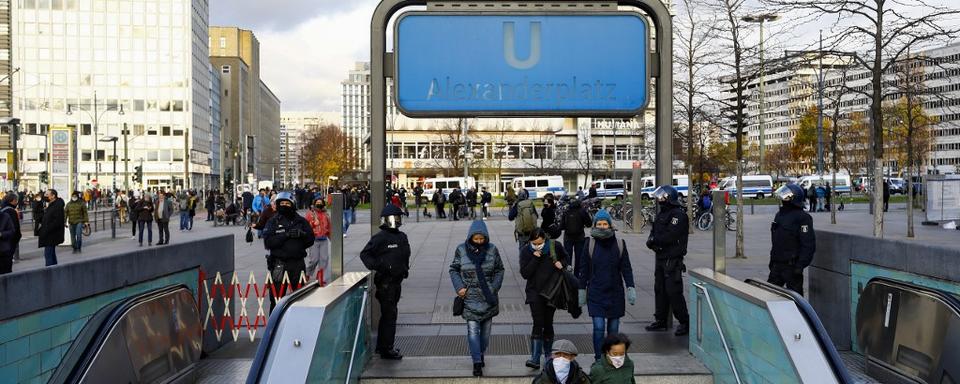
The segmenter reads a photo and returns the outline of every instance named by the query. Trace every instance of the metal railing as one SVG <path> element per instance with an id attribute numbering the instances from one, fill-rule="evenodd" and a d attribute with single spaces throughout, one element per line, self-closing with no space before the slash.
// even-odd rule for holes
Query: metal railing
<path id="1" fill-rule="evenodd" d="M 107 230 L 111 230 L 111 238 L 116 238 L 116 228 L 122 226 L 118 219 L 117 209 L 108 209 L 106 210 L 100 210 L 88 211 L 88 216 L 91 233 Z M 21 231 L 28 233 L 32 233 L 35 221 L 33 217 L 32 213 L 24 213 L 21 223 Z"/>
<path id="2" fill-rule="evenodd" d="M 716 326 L 729 363 L 735 377 L 735 379 L 738 384 L 742 383 L 741 379 L 738 372 L 728 344 L 721 326 L 712 301 L 710 297 L 709 292 L 702 283 L 694 283 L 693 286 L 704 295 Z"/>

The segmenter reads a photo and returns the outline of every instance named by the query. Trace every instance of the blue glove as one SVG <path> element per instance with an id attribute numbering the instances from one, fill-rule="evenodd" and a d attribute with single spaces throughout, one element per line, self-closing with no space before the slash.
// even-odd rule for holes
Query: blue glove
<path id="1" fill-rule="evenodd" d="M 580 307 L 583 307 L 586 303 L 587 299 L 586 295 L 587 293 L 585 289 L 582 289 L 578 290 L 578 303 Z"/>
<path id="2" fill-rule="evenodd" d="M 637 297 L 636 290 L 634 287 L 628 287 L 626 292 L 627 296 L 627 300 L 630 305 L 635 305 Z"/>

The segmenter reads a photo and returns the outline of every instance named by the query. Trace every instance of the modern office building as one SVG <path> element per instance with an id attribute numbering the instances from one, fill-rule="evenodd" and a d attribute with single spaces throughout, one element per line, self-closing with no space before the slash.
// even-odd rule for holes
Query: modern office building
<path id="1" fill-rule="evenodd" d="M 115 185 L 119 188 L 162 187 L 190 188 L 200 186 L 211 172 L 208 158 L 211 151 L 209 73 L 207 36 L 208 2 L 204 0 L 181 0 L 163 1 L 132 0 L 128 1 L 17 1 L 12 3 L 13 64 L 21 69 L 13 76 L 15 87 L 13 108 L 22 125 L 20 168 L 24 188 L 34 190 L 47 187 L 39 181 L 41 172 L 52 171 L 48 154 L 50 128 L 67 128 L 73 132 L 73 157 L 78 160 L 69 172 L 72 180 L 70 189 Z M 129 176 L 142 163 L 144 182 L 135 184 Z"/>
<path id="2" fill-rule="evenodd" d="M 209 163 L 211 171 L 209 180 L 205 182 L 204 189 L 220 189 L 222 180 L 221 176 L 223 172 L 221 157 L 222 153 L 221 147 L 222 139 L 220 101 L 221 85 L 219 71 L 211 65 L 209 66 L 210 80 L 209 86 L 210 102 L 209 108 L 210 112 L 209 118 L 211 150 L 209 154 Z"/>
<path id="3" fill-rule="evenodd" d="M 285 111 L 281 113 L 280 146 L 279 158 L 280 162 L 280 171 L 276 180 L 285 185 L 302 185 L 313 181 L 303 171 L 303 165 L 306 160 L 302 156 L 302 149 L 306 139 L 305 135 L 314 129 L 318 129 L 324 126 L 330 125 L 339 127 L 341 120 L 339 112 L 305 112 Z"/>
<path id="4" fill-rule="evenodd" d="M 276 180 L 280 165 L 276 156 L 280 147 L 280 100 L 260 78 L 259 42 L 253 32 L 234 27 L 209 27 L 210 61 L 216 71 L 220 74 L 221 86 L 220 94 L 222 141 L 222 160 L 224 164 L 223 181 L 231 185 L 263 180 Z"/>

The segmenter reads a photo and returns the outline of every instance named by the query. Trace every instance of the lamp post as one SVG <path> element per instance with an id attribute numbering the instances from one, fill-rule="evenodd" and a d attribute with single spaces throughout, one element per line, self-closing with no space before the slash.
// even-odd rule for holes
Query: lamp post
<path id="1" fill-rule="evenodd" d="M 12 169 L 13 180 L 12 178 L 13 189 L 16 193 L 18 189 L 19 173 L 19 159 L 18 146 L 20 118 L 7 118 L 3 119 L 0 119 L 0 124 L 10 126 L 9 132 L 11 144 L 11 148 L 14 155 L 12 164 L 7 165 Z"/>
<path id="2" fill-rule="evenodd" d="M 742 21 L 750 23 L 759 23 L 759 42 L 760 64 L 759 87 L 759 110 L 758 117 L 759 147 L 760 153 L 759 158 L 758 173 L 763 173 L 765 150 L 764 117 L 764 84 L 765 80 L 764 45 L 764 30 L 763 26 L 766 21 L 774 21 L 780 18 L 779 14 L 771 13 L 759 13 L 761 14 L 748 15 L 741 18 Z"/>
<path id="3" fill-rule="evenodd" d="M 94 121 L 94 137 L 99 136 L 99 121 L 106 112 L 111 110 L 111 104 L 99 104 L 96 91 L 94 91 L 94 98 L 92 103 L 68 104 L 66 114 L 71 115 L 74 107 L 93 107 L 94 109 L 92 116 L 91 116 Z M 94 149 L 93 156 L 95 164 L 95 179 L 99 180 L 99 168 L 98 145 L 97 147 L 98 140 L 94 140 Z M 119 104 L 118 106 L 114 106 L 114 110 L 118 111 L 118 115 L 124 115 L 123 105 Z M 99 112 L 100 105 L 106 108 L 103 112 Z"/>
<path id="4" fill-rule="evenodd" d="M 105 136 L 98 141 L 103 142 L 113 142 L 113 168 L 112 173 L 113 171 L 112 182 L 113 189 L 115 192 L 117 188 L 116 177 L 117 171 L 116 167 L 117 163 L 117 145 L 118 137 L 114 136 Z"/>

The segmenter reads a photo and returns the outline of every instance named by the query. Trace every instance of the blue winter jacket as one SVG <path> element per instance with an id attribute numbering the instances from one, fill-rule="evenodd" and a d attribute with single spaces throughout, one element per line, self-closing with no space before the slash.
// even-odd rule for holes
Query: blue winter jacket
<path id="1" fill-rule="evenodd" d="M 488 286 L 493 295 L 497 295 L 502 285 L 504 276 L 504 266 L 497 247 L 490 243 L 490 237 L 485 223 L 479 219 L 472 223 L 466 241 L 457 247 L 453 260 L 449 268 L 449 272 L 454 290 L 455 295 L 462 287 L 467 289 L 464 305 L 463 318 L 468 321 L 484 321 L 493 317 L 499 313 L 499 303 L 493 304 L 489 303 L 482 291 L 475 265 L 468 255 L 468 248 L 473 246 L 467 244 L 474 234 L 481 234 L 486 238 L 485 257 L 481 267 Z"/>
<path id="2" fill-rule="evenodd" d="M 581 281 L 581 288 L 587 289 L 587 296 L 588 312 L 591 317 L 616 318 L 624 317 L 625 311 L 625 287 L 635 287 L 634 278 L 628 252 L 623 243 L 615 235 L 606 239 L 588 238 L 583 247 L 584 252 L 589 253 L 591 243 L 596 242 L 593 254 L 583 258 L 579 258 L 578 262 L 584 264 L 579 269 L 584 272 Z M 595 224 L 598 218 L 604 218 L 609 222 L 609 216 L 606 212 L 601 210 L 595 217 Z"/>
<path id="3" fill-rule="evenodd" d="M 252 204 L 252 211 L 259 213 L 263 210 L 266 205 L 269 205 L 269 196 L 262 196 L 258 195 L 254 197 Z"/>

